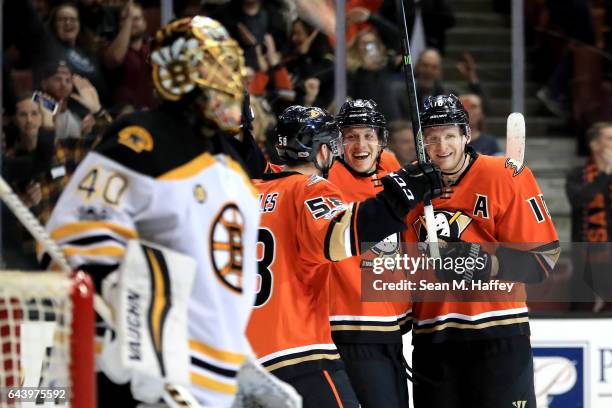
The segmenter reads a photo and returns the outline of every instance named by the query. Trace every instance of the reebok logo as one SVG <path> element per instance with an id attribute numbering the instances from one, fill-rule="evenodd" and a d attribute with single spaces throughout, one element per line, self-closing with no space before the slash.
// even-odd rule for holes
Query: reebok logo
<path id="1" fill-rule="evenodd" d="M 521 401 L 514 401 L 512 404 L 513 407 L 518 408 L 527 408 L 527 401 L 523 401 L 525 400 Z"/>

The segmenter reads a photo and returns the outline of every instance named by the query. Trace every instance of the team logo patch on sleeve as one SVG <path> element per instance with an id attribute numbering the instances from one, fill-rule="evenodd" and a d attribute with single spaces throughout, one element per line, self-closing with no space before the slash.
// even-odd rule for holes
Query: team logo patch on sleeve
<path id="1" fill-rule="evenodd" d="M 524 165 L 523 163 L 511 158 L 507 158 L 505 162 L 505 168 L 511 168 L 513 171 L 513 175 L 511 176 L 515 177 L 519 175 L 522 171 L 524 169 Z"/>
<path id="2" fill-rule="evenodd" d="M 119 131 L 118 136 L 118 143 L 122 144 L 138 153 L 145 151 L 152 151 L 153 147 L 153 140 L 151 135 L 145 128 L 138 126 L 128 126 Z"/>
<path id="3" fill-rule="evenodd" d="M 237 206 L 232 203 L 226 205 L 219 213 L 212 224 L 210 238 L 210 253 L 213 269 L 220 280 L 227 287 L 235 292 L 242 293 L 243 236 L 244 224 L 244 217 Z"/>

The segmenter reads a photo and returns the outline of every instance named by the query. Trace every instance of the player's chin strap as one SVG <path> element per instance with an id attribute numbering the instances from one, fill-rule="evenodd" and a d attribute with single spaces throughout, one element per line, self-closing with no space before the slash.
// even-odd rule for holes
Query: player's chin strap
<path id="1" fill-rule="evenodd" d="M 448 176 L 452 176 L 457 174 L 463 170 L 465 163 L 469 154 L 468 152 L 464 152 L 463 160 L 457 171 L 453 172 L 442 172 L 442 175 Z"/>
<path id="2" fill-rule="evenodd" d="M 470 146 L 466 146 L 464 150 L 464 155 L 463 160 L 457 171 L 453 172 L 443 172 L 441 173 L 445 176 L 452 176 L 457 174 L 464 170 L 465 163 L 468 157 L 475 158 L 477 155 L 476 151 Z"/>
<path id="3" fill-rule="evenodd" d="M 329 171 L 334 162 L 333 155 L 331 159 L 325 165 L 321 165 L 316 157 L 314 161 L 313 162 L 314 164 L 317 169 L 321 171 L 322 175 L 323 178 L 327 179 L 329 174 Z"/>

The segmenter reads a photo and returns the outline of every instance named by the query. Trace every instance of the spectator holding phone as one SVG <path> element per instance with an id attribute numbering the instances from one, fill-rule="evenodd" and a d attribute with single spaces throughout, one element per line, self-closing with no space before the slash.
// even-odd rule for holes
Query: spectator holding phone
<path id="1" fill-rule="evenodd" d="M 47 221 L 52 210 L 63 189 L 78 164 L 95 142 L 95 138 L 81 139 L 68 138 L 57 139 L 54 132 L 54 121 L 52 103 L 57 103 L 48 95 L 36 92 L 18 96 L 15 105 L 15 113 L 6 129 L 6 149 L 2 156 L 2 174 L 23 202 L 43 224 Z M 12 215 L 5 214 L 2 228 L 7 250 L 7 265 L 27 269 L 38 267 L 35 255 L 35 243 L 30 235 Z"/>
<path id="2" fill-rule="evenodd" d="M 46 221 L 55 202 L 63 186 L 63 175 L 60 169 L 54 170 L 57 166 L 53 166 L 54 148 L 54 138 L 52 112 L 43 107 L 42 98 L 38 98 L 38 102 L 34 102 L 32 93 L 18 96 L 15 106 L 15 114 L 5 132 L 6 138 L 6 149 L 2 158 L 2 173 L 17 194 L 24 203 L 42 222 Z M 8 258 L 10 266 L 27 268 L 36 266 L 34 242 L 29 235 L 12 216 L 8 216 L 3 224 L 4 235 L 9 254 Z"/>
<path id="3" fill-rule="evenodd" d="M 12 39 L 20 53 L 31 65 L 34 76 L 34 83 L 40 82 L 45 75 L 44 68 L 50 61 L 64 60 L 73 72 L 87 79 L 94 85 L 102 100 L 107 102 L 109 92 L 106 79 L 99 65 L 94 46 L 82 32 L 80 16 L 76 3 L 64 0 L 54 3 L 57 4 L 49 13 L 49 25 L 44 25 L 30 0 L 4 2 L 3 11 L 5 15 L 10 16 L 11 24 L 20 35 L 16 35 Z"/>
<path id="4" fill-rule="evenodd" d="M 105 112 L 101 106 L 96 90 L 87 79 L 73 74 L 71 70 L 65 61 L 49 62 L 42 71 L 41 89 L 58 103 L 58 111 L 55 117 L 55 134 L 58 139 L 69 138 L 78 138 L 91 136 L 96 124 L 96 118 L 102 118 L 106 123 Z"/>

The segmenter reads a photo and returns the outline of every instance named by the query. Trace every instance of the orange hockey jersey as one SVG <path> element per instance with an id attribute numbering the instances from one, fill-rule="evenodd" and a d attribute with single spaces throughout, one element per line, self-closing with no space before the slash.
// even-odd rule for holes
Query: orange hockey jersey
<path id="1" fill-rule="evenodd" d="M 411 322 L 411 302 L 361 302 L 361 275 L 362 261 L 361 257 L 352 257 L 332 265 L 333 271 L 331 276 L 330 319 L 333 340 L 337 343 L 401 343 L 401 335 L 409 330 Z M 380 179 L 390 172 L 399 169 L 400 165 L 392 154 L 383 150 L 377 171 L 370 176 L 361 176 L 354 173 L 343 162 L 336 162 L 330 170 L 328 180 L 339 188 L 347 201 L 357 201 L 372 197 L 382 190 Z M 400 233 L 389 236 L 385 241 L 386 246 L 384 252 L 375 246 L 372 250 L 378 256 L 394 256 L 400 249 Z"/>
<path id="2" fill-rule="evenodd" d="M 344 259 L 355 254 L 351 249 L 351 241 L 355 239 L 352 216 L 353 205 L 344 204 L 339 190 L 326 180 L 316 176 L 309 176 L 294 172 L 268 173 L 253 182 L 259 191 L 261 217 L 258 248 L 259 282 L 256 303 L 247 330 L 247 335 L 260 362 L 281 379 L 287 379 L 310 370 L 339 365 L 339 355 L 332 340 L 328 321 L 329 313 L 329 286 L 330 260 Z"/>
<path id="3" fill-rule="evenodd" d="M 521 244 L 515 248 L 527 251 L 541 270 L 533 270 L 534 274 L 546 275 L 553 269 L 560 252 L 557 234 L 541 192 L 531 171 L 523 165 L 506 158 L 473 154 L 474 160 L 455 185 L 450 198 L 437 198 L 433 200 L 438 235 L 461 239 L 468 242 Z M 413 306 L 413 342 L 426 341 L 440 342 L 448 340 L 479 339 L 510 336 L 520 334 L 529 334 L 528 310 L 523 298 L 518 300 L 516 296 L 506 297 L 500 291 L 481 302 L 415 302 Z M 410 242 L 426 240 L 427 234 L 422 215 L 423 209 L 422 203 L 408 214 L 406 223 L 409 227 L 405 234 L 405 239 Z"/>

